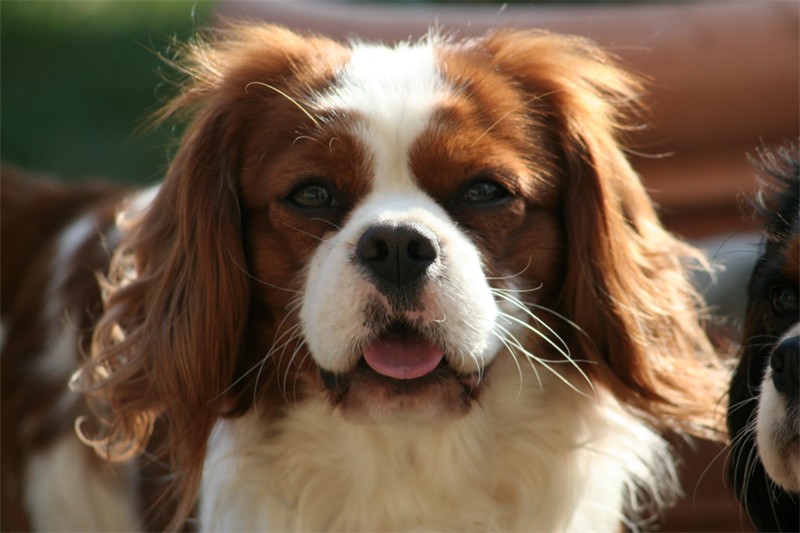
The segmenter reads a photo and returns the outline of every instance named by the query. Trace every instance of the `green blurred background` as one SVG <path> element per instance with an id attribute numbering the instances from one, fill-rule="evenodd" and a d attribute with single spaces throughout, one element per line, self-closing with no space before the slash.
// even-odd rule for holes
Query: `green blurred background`
<path id="1" fill-rule="evenodd" d="M 140 184 L 150 183 L 160 179 L 179 132 L 146 128 L 150 116 L 176 89 L 167 81 L 175 75 L 162 59 L 174 52 L 176 43 L 184 42 L 195 30 L 213 23 L 214 2 L 206 0 L 0 0 L 0 161 L 25 168 L 53 173 L 67 180 L 97 178 Z M 410 4 L 426 0 L 383 0 Z M 560 3 L 555 0 L 538 3 Z"/>
<path id="2" fill-rule="evenodd" d="M 55 173 L 66 179 L 102 178 L 131 183 L 149 183 L 160 179 L 177 133 L 168 130 L 147 128 L 148 118 L 175 91 L 167 79 L 175 77 L 161 57 L 170 55 L 176 42 L 185 41 L 195 29 L 212 22 L 212 3 L 207 1 L 79 0 L 0 0 L 0 159 L 3 163 Z"/>

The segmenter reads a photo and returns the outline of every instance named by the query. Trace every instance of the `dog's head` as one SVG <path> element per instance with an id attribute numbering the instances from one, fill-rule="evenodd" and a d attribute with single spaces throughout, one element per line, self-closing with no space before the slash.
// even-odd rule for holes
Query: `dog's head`
<path id="1" fill-rule="evenodd" d="M 765 180 L 758 207 L 765 221 L 764 249 L 754 268 L 748 288 L 748 302 L 741 358 L 731 384 L 728 421 L 732 447 L 730 471 L 737 494 L 756 525 L 762 530 L 796 531 L 800 523 L 797 494 L 800 490 L 800 304 L 800 155 L 795 147 L 787 147 L 773 153 L 764 153 L 762 165 L 769 179 Z"/>
<path id="2" fill-rule="evenodd" d="M 500 31 L 479 39 L 455 41 L 433 36 L 416 43 L 389 47 L 356 43 L 348 46 L 270 26 L 236 26 L 220 31 L 211 44 L 194 44 L 183 67 L 191 79 L 165 113 L 190 112 L 190 124 L 158 195 L 144 212 L 132 218 L 111 272 L 106 314 L 96 332 L 93 358 L 83 375 L 112 413 L 104 450 L 123 454 L 144 444 L 158 419 L 167 426 L 170 447 L 188 487 L 195 487 L 207 436 L 219 415 L 233 416 L 256 406 L 273 414 L 311 395 L 324 395 L 334 411 L 353 421 L 368 423 L 426 422 L 466 416 L 493 382 L 493 363 L 509 356 L 576 383 L 585 376 L 655 427 L 701 431 L 712 426 L 713 404 L 721 395 L 706 373 L 710 350 L 697 320 L 695 299 L 683 271 L 692 252 L 665 232 L 619 144 L 619 135 L 630 128 L 640 89 L 638 83 L 587 41 L 541 33 Z"/>

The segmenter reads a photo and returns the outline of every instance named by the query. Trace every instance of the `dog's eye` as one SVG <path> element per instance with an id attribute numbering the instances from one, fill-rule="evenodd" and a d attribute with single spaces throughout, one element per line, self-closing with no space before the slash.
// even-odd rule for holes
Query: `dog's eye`
<path id="1" fill-rule="evenodd" d="M 339 204 L 327 188 L 318 184 L 307 184 L 296 189 L 290 194 L 289 199 L 296 205 L 303 208 L 316 209 L 334 207 L 338 207 Z"/>
<path id="2" fill-rule="evenodd" d="M 772 308 L 774 313 L 780 316 L 792 316 L 797 315 L 800 311 L 800 307 L 798 301 L 798 291 L 792 287 L 779 285 L 771 288 L 770 293 L 770 297 Z"/>
<path id="3" fill-rule="evenodd" d="M 489 204 L 498 202 L 509 195 L 508 191 L 502 186 L 494 181 L 486 180 L 482 180 L 474 183 L 467 188 L 463 193 L 462 200 L 467 203 L 478 204 Z"/>

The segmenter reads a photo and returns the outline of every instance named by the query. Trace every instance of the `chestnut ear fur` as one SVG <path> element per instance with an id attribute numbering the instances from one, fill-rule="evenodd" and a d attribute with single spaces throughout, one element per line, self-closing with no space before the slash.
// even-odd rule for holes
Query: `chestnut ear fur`
<path id="1" fill-rule="evenodd" d="M 237 358 L 249 304 L 249 287 L 241 241 L 241 223 L 235 183 L 236 145 L 223 116 L 210 112 L 193 123 L 151 207 L 128 223 L 127 232 L 112 261 L 106 284 L 105 312 L 94 333 L 91 359 L 82 370 L 81 387 L 93 398 L 104 416 L 109 407 L 112 414 L 102 439 L 93 442 L 97 451 L 113 460 L 127 460 L 146 447 L 157 418 L 165 422 L 165 448 L 183 477 L 179 484 L 190 487 L 198 485 L 206 442 L 221 409 L 220 395 L 230 383 L 232 371 L 231 358 Z M 191 506 L 180 513 L 188 516 Z"/>
<path id="2" fill-rule="evenodd" d="M 605 363 L 589 365 L 586 370 L 606 385 L 622 403 L 648 419 L 655 428 L 674 430 L 704 437 L 719 438 L 723 435 L 721 402 L 725 393 L 725 372 L 701 325 L 702 302 L 690 283 L 688 268 L 704 266 L 702 254 L 671 236 L 661 225 L 643 186 L 620 147 L 620 134 L 632 129 L 640 108 L 641 82 L 615 65 L 613 59 L 583 39 L 530 32 L 505 31 L 492 36 L 486 44 L 501 68 L 525 88 L 537 106 L 543 106 L 563 150 L 564 214 L 568 244 L 568 270 L 558 309 L 584 331 L 574 335 L 591 361 Z"/>
<path id="3" fill-rule="evenodd" d="M 177 476 L 171 488 L 178 506 L 171 528 L 180 528 L 196 501 L 207 443 L 215 422 L 229 407 L 223 396 L 232 383 L 248 318 L 251 289 L 244 249 L 237 179 L 250 120 L 267 106 L 262 92 L 246 90 L 251 81 L 280 84 L 303 61 L 295 61 L 297 55 L 318 50 L 317 43 L 276 26 L 234 26 L 214 32 L 214 44 L 193 43 L 185 50 L 186 59 L 178 67 L 190 77 L 181 94 L 163 109 L 159 121 L 180 114 L 190 123 L 152 205 L 120 222 L 126 231 L 105 279 L 105 312 L 94 333 L 91 357 L 73 380 L 73 388 L 87 395 L 102 425 L 97 434 L 83 437 L 103 456 L 120 462 L 132 458 L 145 449 L 157 423 L 165 437 L 157 453 L 168 457 Z"/>

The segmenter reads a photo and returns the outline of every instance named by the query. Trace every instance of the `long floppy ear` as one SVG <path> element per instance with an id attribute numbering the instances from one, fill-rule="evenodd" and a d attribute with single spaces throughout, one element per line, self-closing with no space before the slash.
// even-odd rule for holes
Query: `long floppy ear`
<path id="1" fill-rule="evenodd" d="M 112 460 L 128 460 L 145 448 L 157 421 L 164 424 L 167 455 L 182 479 L 175 481 L 182 487 L 197 487 L 207 440 L 221 409 L 220 397 L 230 382 L 247 318 L 249 295 L 234 171 L 238 156 L 230 128 L 221 114 L 210 112 L 198 118 L 190 128 L 160 190 L 144 212 L 122 223 L 126 232 L 112 262 L 106 282 L 105 312 L 95 331 L 91 358 L 77 378 L 81 388 L 88 393 L 107 426 L 92 443 L 101 455 Z M 191 502 L 182 500 L 180 514 L 185 517 L 191 509 Z"/>
<path id="2" fill-rule="evenodd" d="M 114 460 L 130 460 L 146 447 L 156 425 L 165 435 L 163 447 L 176 477 L 172 489 L 178 507 L 170 528 L 179 528 L 191 511 L 197 495 L 207 442 L 216 419 L 228 409 L 224 396 L 233 379 L 248 318 L 250 287 L 243 241 L 238 179 L 250 123 L 270 116 L 265 98 L 247 91 L 249 82 L 277 80 L 295 66 L 290 51 L 314 46 L 305 39 L 281 28 L 240 26 L 220 31 L 213 45 L 195 43 L 187 48 L 188 59 L 178 67 L 190 76 L 180 95 L 167 106 L 163 115 L 188 114 L 189 124 L 163 183 L 149 206 L 121 221 L 124 233 L 105 281 L 105 312 L 94 333 L 91 358 L 73 380 L 74 388 L 86 393 L 101 423 L 96 435 L 85 438 L 104 456 Z"/>
<path id="3" fill-rule="evenodd" d="M 568 269 L 560 300 L 560 310 L 585 332 L 574 339 L 582 345 L 584 355 L 598 363 L 587 368 L 626 405 L 648 418 L 655 427 L 684 431 L 701 436 L 719 437 L 722 433 L 720 402 L 724 394 L 725 376 L 701 324 L 702 303 L 692 287 L 686 269 L 703 261 L 699 253 L 670 235 L 661 225 L 642 184 L 620 148 L 620 134 L 632 128 L 638 110 L 641 85 L 634 77 L 618 68 L 610 57 L 583 39 L 536 33 L 504 32 L 494 37 L 495 57 L 529 91 L 539 113 L 547 115 L 562 153 L 564 192 L 563 214 L 568 247 Z"/>

